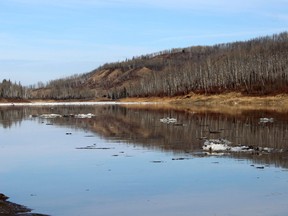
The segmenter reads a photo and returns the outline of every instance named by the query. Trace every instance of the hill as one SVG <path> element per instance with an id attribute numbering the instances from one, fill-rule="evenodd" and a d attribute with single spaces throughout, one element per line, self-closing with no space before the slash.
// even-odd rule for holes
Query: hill
<path id="1" fill-rule="evenodd" d="M 196 46 L 162 51 L 160 52 L 136 57 L 120 62 L 108 63 L 88 73 L 51 81 L 46 85 L 40 86 L 29 91 L 28 98 L 49 99 L 88 99 L 103 98 L 115 99 L 127 97 L 146 97 L 159 96 L 157 97 L 186 95 L 192 92 L 202 94 L 215 94 L 231 92 L 238 92 L 245 95 L 273 95 L 281 93 L 288 93 L 288 32 L 253 39 L 246 41 L 222 44 L 218 44 L 213 46 Z"/>
<path id="2" fill-rule="evenodd" d="M 281 33 L 281 34 L 258 38 L 243 42 L 239 42 L 224 44 L 220 44 L 213 46 L 197 46 L 180 49 L 175 49 L 138 57 L 124 62 L 106 64 L 93 72 L 94 77 L 100 75 L 104 69 L 108 78 L 102 80 L 102 87 L 117 97 L 128 96 L 138 97 L 157 96 L 171 96 L 184 95 L 191 92 L 207 94 L 223 93 L 232 91 L 241 93 L 247 95 L 268 95 L 282 93 L 287 93 L 288 75 L 288 33 Z"/>

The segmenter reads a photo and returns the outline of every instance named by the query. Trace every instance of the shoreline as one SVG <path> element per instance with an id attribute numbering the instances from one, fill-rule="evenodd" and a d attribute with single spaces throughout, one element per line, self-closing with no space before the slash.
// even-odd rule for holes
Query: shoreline
<path id="1" fill-rule="evenodd" d="M 118 105 L 116 104 L 123 105 L 127 105 L 132 104 L 130 105 L 137 104 L 141 104 L 145 105 L 150 104 L 155 104 L 155 102 L 129 102 L 111 101 L 102 101 L 104 102 L 99 101 L 95 102 L 96 101 L 88 101 L 86 102 L 29 102 L 25 102 L 13 103 L 9 102 L 5 103 L 0 103 L 0 107 L 11 107 L 32 106 L 78 106 L 101 105 Z"/>
<path id="2" fill-rule="evenodd" d="M 33 210 L 23 205 L 22 205 L 9 201 L 9 197 L 1 193 L 0 194 L 0 215 L 11 215 L 32 216 L 49 216 L 44 214 L 34 213 L 32 212 Z"/>
<path id="3" fill-rule="evenodd" d="M 174 103 L 191 104 L 200 105 L 204 104 L 208 105 L 215 104 L 225 104 L 229 105 L 248 104 L 263 104 L 268 105 L 279 104 L 288 105 L 288 94 L 279 94 L 271 96 L 247 96 L 240 93 L 234 92 L 229 93 L 217 94 L 207 95 L 191 93 L 186 95 L 181 96 L 167 97 L 158 97 L 136 98 L 128 98 L 120 99 L 120 101 L 132 101 L 147 102 L 145 101 L 162 102 Z"/>
<path id="4" fill-rule="evenodd" d="M 128 98 L 122 99 L 119 101 L 126 102 L 132 101 L 137 102 L 155 102 L 159 104 L 162 104 L 168 107 L 174 107 L 186 109 L 200 109 L 224 111 L 225 110 L 265 110 L 278 111 L 282 112 L 284 111 L 288 111 L 288 94 L 280 94 L 273 96 L 247 96 L 237 92 L 228 93 L 215 95 L 208 95 L 196 94 L 192 93 L 185 95 L 181 96 L 157 98 L 158 97 L 146 98 Z"/>
<path id="5" fill-rule="evenodd" d="M 212 107 L 239 109 L 252 109 L 256 110 L 260 109 L 283 110 L 288 110 L 288 94 L 280 94 L 273 96 L 246 96 L 239 93 L 231 92 L 233 93 L 228 93 L 216 95 L 204 95 L 191 93 L 186 95 L 181 96 L 167 97 L 159 97 L 125 98 L 117 100 L 104 100 L 99 99 L 82 101 L 80 100 L 54 101 L 56 100 L 18 100 L 0 99 L 0 107 L 19 106 L 64 106 L 97 105 L 151 105 L 153 104 L 161 106 L 184 108 L 192 107 L 196 107 L 200 108 L 205 107 L 207 108 Z"/>

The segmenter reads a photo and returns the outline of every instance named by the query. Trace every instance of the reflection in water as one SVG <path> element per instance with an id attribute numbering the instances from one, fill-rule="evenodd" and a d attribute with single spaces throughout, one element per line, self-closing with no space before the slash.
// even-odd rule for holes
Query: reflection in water
<path id="1" fill-rule="evenodd" d="M 23 110 L 23 108 L 1 107 L 0 110 L 0 126 L 2 126 L 5 128 L 9 128 L 14 124 L 21 123 L 21 122 L 28 114 L 27 115 L 28 110 L 24 108 Z"/>
<path id="2" fill-rule="evenodd" d="M 203 216 L 214 215 L 287 215 L 287 198 L 288 192 L 286 131 L 287 133 L 287 119 L 286 115 L 269 112 L 247 112 L 235 115 L 196 110 L 193 112 L 181 110 L 148 108 L 142 107 L 135 108 L 116 106 L 81 106 L 77 107 L 0 108 L 0 192 L 11 197 L 11 202 L 20 203 L 42 213 L 65 216 L 78 215 L 92 216 L 97 215 L 136 215 L 140 216 L 153 215 L 199 215 Z M 207 156 L 201 148 L 206 139 L 218 139 L 223 137 L 236 145 L 241 144 L 277 148 L 281 148 L 285 152 L 261 153 L 235 153 L 227 155 Z M 50 113 L 60 114 L 65 117 L 50 119 L 41 118 L 40 115 Z M 92 113 L 96 117 L 80 119 L 72 115 Z M 169 123 L 159 119 L 178 119 Z M 265 117 L 270 121 L 259 120 Z"/>
<path id="3" fill-rule="evenodd" d="M 232 145 L 244 145 L 258 147 L 267 147 L 287 152 L 288 148 L 288 115 L 285 113 L 276 113 L 265 111 L 248 111 L 235 115 L 211 112 L 207 111 L 203 112 L 188 112 L 170 109 L 155 109 L 152 111 L 147 107 L 133 108 L 117 106 L 71 106 L 56 107 L 50 108 L 46 107 L 38 108 L 34 107 L 18 108 L 13 107 L 0 109 L 0 122 L 5 128 L 9 127 L 13 124 L 21 124 L 21 121 L 32 116 L 38 116 L 42 114 L 53 113 L 68 116 L 72 114 L 93 113 L 95 117 L 87 119 L 82 119 L 70 117 L 57 118 L 46 120 L 51 124 L 65 127 L 78 128 L 88 131 L 94 132 L 105 139 L 140 145 L 144 147 L 155 148 L 163 150 L 181 152 L 200 152 L 205 139 L 216 139 L 223 138 L 232 142 Z M 257 155 L 255 154 L 239 153 L 233 155 L 236 157 L 242 157 L 257 160 L 263 160 L 262 163 L 273 163 L 280 166 L 288 167 L 287 157 L 281 153 Z M 159 120 L 167 117 L 178 119 L 176 124 L 165 124 Z M 274 120 L 265 122 L 261 121 L 263 117 Z M 43 123 L 44 120 L 40 118 L 34 118 Z"/>

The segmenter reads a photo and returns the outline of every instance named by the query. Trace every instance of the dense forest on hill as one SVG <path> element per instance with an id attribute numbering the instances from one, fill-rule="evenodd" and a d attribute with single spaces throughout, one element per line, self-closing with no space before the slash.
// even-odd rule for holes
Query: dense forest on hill
<path id="1" fill-rule="evenodd" d="M 88 73 L 51 81 L 26 90 L 24 94 L 19 94 L 23 97 L 30 98 L 53 99 L 88 99 L 106 97 L 114 99 L 126 97 L 171 96 L 180 95 L 184 95 L 190 92 L 206 94 L 213 94 L 234 91 L 249 95 L 263 95 L 283 93 L 288 93 L 288 32 L 257 38 L 247 41 L 222 44 L 218 44 L 213 46 L 194 46 L 186 48 L 168 50 L 132 58 L 121 62 L 108 63 Z M 0 94 L 4 90 L 3 83 L 0 86 Z M 8 94 L 8 97 L 19 97 L 19 95 Z M 3 92 L 0 96 L 7 97 Z"/>
<path id="2" fill-rule="evenodd" d="M 141 80 L 138 87 L 133 86 L 127 90 L 130 96 L 171 96 L 195 92 L 209 94 L 220 93 L 230 91 L 239 91 L 248 95 L 262 95 L 288 92 L 288 33 L 282 33 L 282 34 L 258 38 L 245 42 L 238 42 L 226 44 L 221 44 L 213 46 L 201 46 L 182 49 L 177 49 L 160 53 L 155 56 L 145 56 L 125 62 L 104 65 L 103 69 L 116 68 L 121 68 L 122 72 L 137 68 L 146 67 L 152 70 L 151 75 Z"/>

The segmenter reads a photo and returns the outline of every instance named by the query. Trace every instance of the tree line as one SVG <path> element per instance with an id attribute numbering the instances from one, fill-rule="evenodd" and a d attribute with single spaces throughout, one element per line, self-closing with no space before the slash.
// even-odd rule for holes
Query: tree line
<path id="1" fill-rule="evenodd" d="M 41 85 L 35 88 L 31 92 L 31 98 L 36 99 L 53 99 L 57 100 L 80 99 L 91 99 L 96 97 L 95 92 L 94 90 L 89 88 L 86 84 L 89 77 L 89 75 L 87 74 L 76 74 L 71 76 L 64 78 L 57 79 L 49 81 L 47 84 L 41 83 Z"/>
<path id="2" fill-rule="evenodd" d="M 3 79 L 3 80 L 0 84 L 0 98 L 20 99 L 25 99 L 29 98 L 30 94 L 30 92 L 29 88 L 25 87 L 22 86 L 21 83 L 13 83 L 9 80 Z"/>

